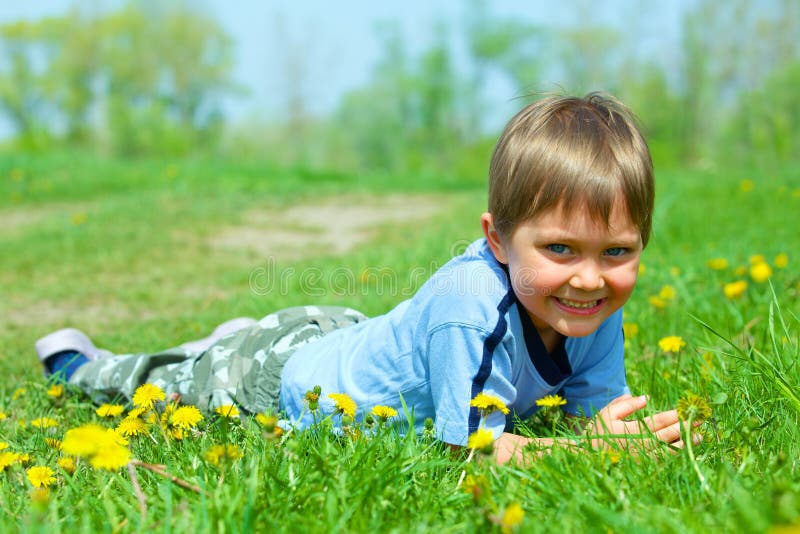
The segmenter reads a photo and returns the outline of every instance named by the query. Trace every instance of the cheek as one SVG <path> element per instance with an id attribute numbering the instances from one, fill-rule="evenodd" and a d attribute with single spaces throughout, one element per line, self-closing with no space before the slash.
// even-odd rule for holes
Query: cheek
<path id="1" fill-rule="evenodd" d="M 638 266 L 634 266 L 631 268 L 627 267 L 616 272 L 608 280 L 616 291 L 628 293 L 632 292 L 636 284 L 638 273 Z"/>

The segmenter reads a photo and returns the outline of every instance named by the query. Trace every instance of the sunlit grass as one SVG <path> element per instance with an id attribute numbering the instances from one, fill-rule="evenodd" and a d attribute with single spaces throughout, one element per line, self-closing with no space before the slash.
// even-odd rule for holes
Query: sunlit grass
<path id="1" fill-rule="evenodd" d="M 628 380 L 633 392 L 650 394 L 652 411 L 670 408 L 692 395 L 707 401 L 713 413 L 700 428 L 705 440 L 692 450 L 635 457 L 624 451 L 557 450 L 534 461 L 530 467 L 497 467 L 456 454 L 434 441 L 387 426 L 376 432 L 357 420 L 351 432 L 335 435 L 325 427 L 276 436 L 251 417 L 231 421 L 209 413 L 185 439 L 172 439 L 156 425 L 146 434 L 127 437 L 133 458 L 154 468 L 135 467 L 139 496 L 128 469 L 98 470 L 79 459 L 72 475 L 58 461 L 65 455 L 55 445 L 71 429 L 90 422 L 116 428 L 122 416 L 101 416 L 85 398 L 70 391 L 59 392 L 44 381 L 33 351 L 33 340 L 66 324 L 84 329 L 101 345 L 118 351 L 155 350 L 206 334 L 215 324 L 237 315 L 262 316 L 278 308 L 311 302 L 350 305 L 374 316 L 390 308 L 479 233 L 478 217 L 486 202 L 482 185 L 449 178 L 378 179 L 220 162 L 105 162 L 64 154 L 51 157 L 15 157 L 0 163 L 0 219 L 13 222 L 0 236 L 1 325 L 0 369 L 8 378 L 0 387 L 0 451 L 28 456 L 28 460 L 11 462 L 0 472 L 0 527 L 4 530 L 232 530 L 419 531 L 466 532 L 501 528 L 504 515 L 522 509 L 521 531 L 766 531 L 770 526 L 800 523 L 799 350 L 800 235 L 792 223 L 800 206 L 796 173 L 764 176 L 752 168 L 712 173 L 661 171 L 653 238 L 644 255 L 639 285 L 625 312 Z M 351 272 L 350 286 L 325 275 L 310 282 L 291 276 L 284 291 L 253 292 L 249 275 L 267 259 L 235 250 L 220 254 L 203 239 L 250 210 L 280 211 L 288 203 L 365 188 L 376 194 L 409 191 L 436 195 L 442 211 L 431 218 L 379 228 L 371 240 L 342 255 L 280 261 L 278 269 Z M 35 492 L 26 471 L 38 465 L 54 470 L 47 492 Z M 214 446 L 234 444 L 244 456 L 215 464 L 206 454 Z M 528 421 L 528 429 L 539 434 L 567 432 L 559 422 Z M 658 342 L 672 335 L 686 343 L 662 344 Z"/>

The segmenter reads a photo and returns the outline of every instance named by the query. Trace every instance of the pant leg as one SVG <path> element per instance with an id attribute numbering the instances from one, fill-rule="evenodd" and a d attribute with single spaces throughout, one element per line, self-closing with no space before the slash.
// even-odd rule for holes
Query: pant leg
<path id="1" fill-rule="evenodd" d="M 115 397 L 130 399 L 138 386 L 146 382 L 156 384 L 169 395 L 180 394 L 182 403 L 195 405 L 202 410 L 208 410 L 223 404 L 235 404 L 246 411 L 254 413 L 270 410 L 277 412 L 279 404 L 280 374 L 285 363 L 298 347 L 315 340 L 334 330 L 360 322 L 367 318 L 359 312 L 348 308 L 325 306 L 305 306 L 285 309 L 266 316 L 255 325 L 226 336 L 202 353 L 193 353 L 185 349 L 177 348 L 154 354 L 121 355 L 88 363 L 77 370 L 69 382 L 84 390 L 97 402 L 105 402 Z"/>

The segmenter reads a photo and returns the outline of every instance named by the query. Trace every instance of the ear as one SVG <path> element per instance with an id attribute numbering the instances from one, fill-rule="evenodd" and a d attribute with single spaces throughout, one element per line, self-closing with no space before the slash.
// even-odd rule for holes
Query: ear
<path id="1" fill-rule="evenodd" d="M 505 245 L 500 235 L 494 227 L 493 216 L 492 214 L 487 212 L 481 215 L 481 225 L 489 246 L 498 262 L 505 264 L 508 264 L 508 257 Z"/>

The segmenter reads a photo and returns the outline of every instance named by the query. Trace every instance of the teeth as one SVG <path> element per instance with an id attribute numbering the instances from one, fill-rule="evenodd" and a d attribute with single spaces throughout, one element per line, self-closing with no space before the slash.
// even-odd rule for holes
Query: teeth
<path id="1" fill-rule="evenodd" d="M 592 308 L 598 304 L 597 300 L 587 302 L 575 301 L 562 298 L 557 299 L 563 304 L 574 308 L 583 309 Z"/>

